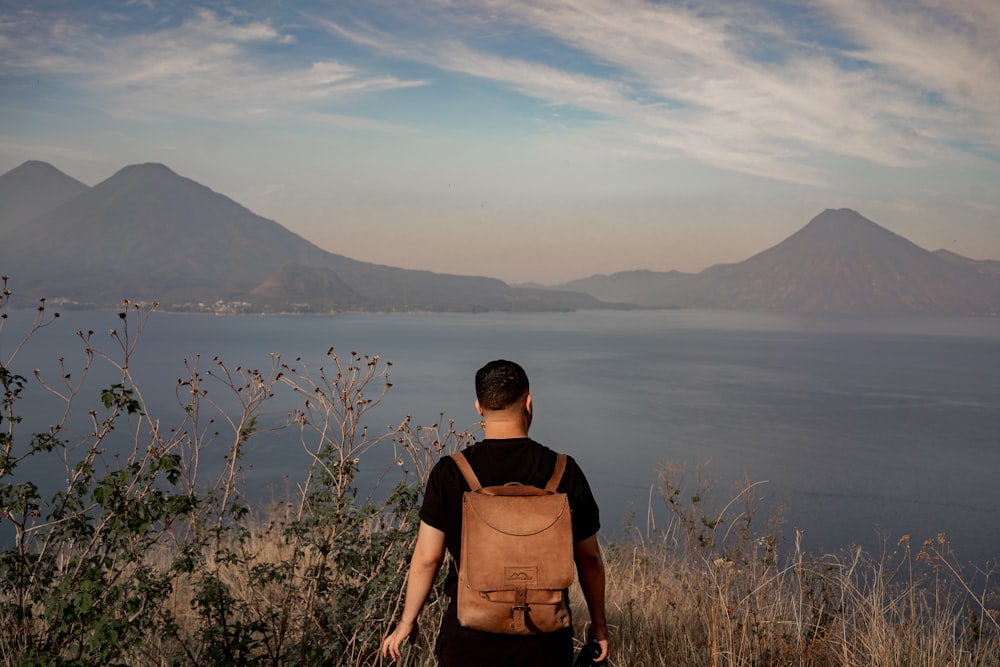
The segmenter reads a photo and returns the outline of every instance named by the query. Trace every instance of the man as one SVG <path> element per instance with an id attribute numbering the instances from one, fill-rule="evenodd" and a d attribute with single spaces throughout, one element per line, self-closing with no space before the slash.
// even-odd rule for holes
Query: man
<path id="1" fill-rule="evenodd" d="M 533 635 L 513 635 L 489 633 L 460 626 L 457 617 L 457 569 L 461 551 L 462 495 L 470 489 L 452 457 L 443 457 L 430 472 L 420 516 L 421 520 L 410 567 L 403 613 L 398 626 L 382 643 L 382 655 L 398 659 L 403 641 L 416 639 L 418 615 L 429 595 L 447 549 L 454 560 L 444 583 L 450 600 L 437 638 L 436 651 L 440 667 L 570 667 L 573 656 L 572 627 L 552 633 Z M 544 487 L 554 468 L 557 453 L 529 439 L 528 431 L 532 418 L 532 403 L 527 375 L 517 363 L 499 359 L 484 366 L 476 374 L 476 409 L 483 419 L 485 439 L 463 451 L 483 487 L 513 482 Z M 574 555 L 578 577 L 590 614 L 589 634 L 598 641 L 602 650 L 596 661 L 605 660 L 611 652 L 605 617 L 605 571 L 596 536 L 599 526 L 599 511 L 584 474 L 571 457 L 567 457 L 567 467 L 557 490 L 567 494 L 572 512 Z"/>

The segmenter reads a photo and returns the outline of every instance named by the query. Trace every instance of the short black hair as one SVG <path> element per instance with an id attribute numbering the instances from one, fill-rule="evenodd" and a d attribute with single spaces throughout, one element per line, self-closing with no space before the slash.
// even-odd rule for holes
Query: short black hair
<path id="1" fill-rule="evenodd" d="M 529 391 L 529 383 L 528 378 L 523 368 L 515 362 L 500 359 L 492 361 L 478 370 L 475 377 L 476 395 L 481 408 L 489 410 L 501 410 L 507 408 L 526 395 Z"/>

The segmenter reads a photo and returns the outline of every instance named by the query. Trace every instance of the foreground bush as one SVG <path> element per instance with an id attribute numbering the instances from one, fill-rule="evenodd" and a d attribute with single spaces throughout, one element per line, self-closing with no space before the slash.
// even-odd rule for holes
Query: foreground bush
<path id="1" fill-rule="evenodd" d="M 59 377 L 15 373 L 17 354 L 36 331 L 57 321 L 42 304 L 23 338 L 1 347 L 0 370 L 0 531 L 0 661 L 10 665 L 379 665 L 378 646 L 399 615 L 423 478 L 439 456 L 471 441 L 472 435 L 447 426 L 414 427 L 407 419 L 374 434 L 371 413 L 389 389 L 388 364 L 353 353 L 343 358 L 330 348 L 320 368 L 272 357 L 264 371 L 230 367 L 220 359 L 187 361 L 188 375 L 177 383 L 178 407 L 171 414 L 153 415 L 128 367 L 153 309 L 125 303 L 101 351 L 94 332 L 78 332 L 79 355 L 61 357 Z M 690 489 L 681 470 L 663 468 L 659 486 L 667 518 L 660 528 L 651 510 L 647 525 L 607 544 L 609 621 L 614 631 L 616 665 L 1000 665 L 997 590 L 986 573 L 964 571 L 942 535 L 912 552 L 908 540 L 878 558 L 858 551 L 812 557 L 793 545 L 785 552 L 768 523 L 758 518 L 753 484 L 747 483 L 718 509 L 708 510 L 709 491 L 696 479 Z M 265 505 L 247 498 L 242 460 L 248 442 L 267 432 L 307 451 L 309 463 L 286 498 Z M 430 650 L 444 599 L 437 597 L 422 614 L 422 638 L 405 654 L 403 665 L 433 665 Z M 264 409 L 277 393 L 298 398 L 284 420 L 265 424 Z M 22 408 L 45 399 L 53 406 L 50 423 L 25 424 Z M 358 472 L 378 460 L 395 460 L 372 487 L 361 489 Z M 5 286 L 0 305 L 0 337 L 4 337 L 9 296 Z M 87 380 L 97 367 L 113 381 L 95 389 Z M 578 592 L 574 591 L 576 618 L 587 617 Z"/>
<path id="2" fill-rule="evenodd" d="M 415 537 L 418 493 L 426 470 L 445 448 L 459 447 L 466 436 L 449 429 L 411 427 L 408 419 L 378 435 L 371 435 L 365 423 L 389 387 L 387 364 L 351 353 L 345 360 L 329 349 L 324 366 L 313 370 L 300 361 L 288 365 L 275 355 L 265 371 L 230 367 L 217 357 L 202 371 L 200 358 L 187 361 L 188 375 L 177 383 L 178 408 L 171 415 L 153 416 L 131 374 L 130 363 L 152 310 L 126 303 L 110 336 L 111 353 L 97 349 L 94 332 L 76 332 L 81 345 L 78 364 L 68 355 L 60 359 L 58 378 L 34 370 L 30 379 L 14 371 L 16 355 L 38 330 L 56 322 L 41 305 L 25 336 L 0 363 L 0 497 L 3 529 L 13 528 L 0 556 L 0 658 L 4 664 L 371 664 L 388 620 L 397 615 L 408 553 Z M 304 448 L 311 462 L 286 500 L 262 517 L 247 499 L 242 461 L 247 442 L 261 434 L 262 408 L 279 390 L 302 396 L 285 421 L 268 427 L 280 431 L 289 445 Z M 362 494 L 356 480 L 360 464 L 375 448 L 392 449 L 398 474 Z M 51 401 L 53 422 L 25 429 L 20 409 L 40 399 Z M 89 374 L 115 375 L 112 384 L 87 395 Z"/>

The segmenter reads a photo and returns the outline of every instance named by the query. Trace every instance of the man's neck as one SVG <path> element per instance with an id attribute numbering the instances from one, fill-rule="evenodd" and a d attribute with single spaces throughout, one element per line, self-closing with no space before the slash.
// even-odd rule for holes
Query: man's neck
<path id="1" fill-rule="evenodd" d="M 514 419 L 510 420 L 500 419 L 487 419 L 484 428 L 484 439 L 508 439 L 525 438 L 529 436 L 523 419 Z"/>
<path id="2" fill-rule="evenodd" d="M 484 410 L 480 408 L 480 404 L 477 399 L 476 406 L 483 418 L 484 438 L 489 439 L 509 439 L 526 438 L 531 422 L 531 395 L 526 393 L 523 404 L 519 401 L 505 409 L 499 410 Z"/>

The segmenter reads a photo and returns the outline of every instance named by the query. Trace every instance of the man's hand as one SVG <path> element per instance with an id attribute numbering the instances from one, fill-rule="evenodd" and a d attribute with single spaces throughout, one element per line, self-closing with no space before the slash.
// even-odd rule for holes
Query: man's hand
<path id="1" fill-rule="evenodd" d="M 588 629 L 588 634 L 598 642 L 601 648 L 601 654 L 595 657 L 593 661 L 599 663 L 607 660 L 610 656 L 611 651 L 610 638 L 606 626 L 602 625 L 598 626 L 592 623 Z"/>
<path id="2" fill-rule="evenodd" d="M 382 643 L 381 652 L 384 657 L 391 657 L 395 662 L 401 655 L 401 647 L 404 641 L 409 640 L 411 644 L 415 642 L 418 634 L 418 628 L 416 623 L 409 624 L 401 622 L 392 633 L 386 637 Z"/>
<path id="3" fill-rule="evenodd" d="M 602 653 L 594 661 L 599 662 L 606 660 L 611 654 L 610 638 L 607 630 L 605 610 L 605 592 L 606 578 L 603 560 L 596 535 L 574 543 L 574 553 L 580 586 L 587 604 L 591 619 L 588 634 L 599 642 Z"/>
<path id="4" fill-rule="evenodd" d="M 390 656 L 395 660 L 400 657 L 402 643 L 408 639 L 412 644 L 417 639 L 417 618 L 430 593 L 439 569 L 445 555 L 444 532 L 421 521 L 419 526 L 417 540 L 411 560 L 404 607 L 399 625 L 382 643 L 382 656 Z"/>

